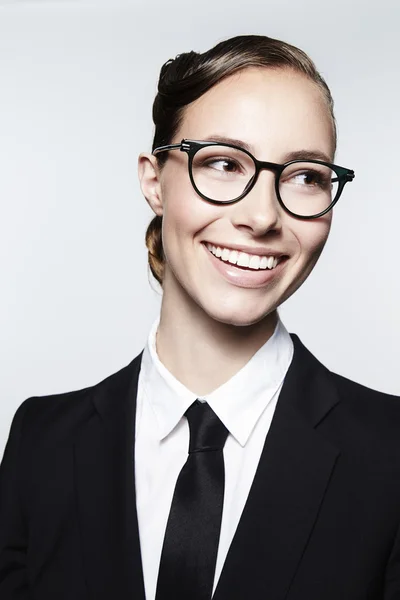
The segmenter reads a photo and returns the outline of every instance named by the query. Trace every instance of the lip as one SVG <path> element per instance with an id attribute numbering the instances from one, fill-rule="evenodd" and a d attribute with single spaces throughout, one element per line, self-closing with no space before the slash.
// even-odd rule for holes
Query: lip
<path id="1" fill-rule="evenodd" d="M 242 245 L 234 244 L 225 245 L 223 244 L 215 243 L 210 241 L 201 242 L 206 245 L 208 243 L 214 246 L 244 252 L 250 255 L 266 256 L 268 257 L 272 256 L 278 258 L 286 256 L 284 252 L 277 251 L 276 249 L 261 247 L 262 246 L 251 247 Z"/>
<path id="2" fill-rule="evenodd" d="M 202 245 L 212 264 L 215 268 L 224 278 L 228 282 L 239 287 L 248 288 L 261 288 L 269 283 L 279 276 L 287 261 L 285 258 L 279 262 L 277 266 L 273 269 L 257 270 L 248 270 L 242 269 L 228 262 L 223 261 L 213 255 L 208 249 L 206 245 L 203 242 Z M 282 253 L 278 256 L 284 256 Z"/>

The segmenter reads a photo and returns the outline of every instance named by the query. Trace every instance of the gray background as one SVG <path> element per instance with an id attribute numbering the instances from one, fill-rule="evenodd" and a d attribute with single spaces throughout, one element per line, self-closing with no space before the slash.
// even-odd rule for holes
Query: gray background
<path id="1" fill-rule="evenodd" d="M 281 309 L 282 320 L 329 368 L 371 387 L 392 393 L 400 393 L 398 340 L 400 336 L 398 257 L 400 206 L 399 196 L 400 12 L 399 2 L 351 2 L 222 0 L 128 2 L 32 1 L 0 2 L 0 367 L 0 456 L 16 409 L 27 396 L 67 391 L 96 383 L 132 360 L 143 347 L 150 325 L 158 312 L 161 298 L 158 287 L 148 274 L 144 233 L 152 214 L 139 189 L 136 168 L 138 152 L 150 149 L 152 134 L 151 110 L 160 64 L 177 53 L 193 49 L 202 51 L 225 37 L 246 33 L 261 33 L 289 41 L 309 53 L 330 85 L 336 104 L 339 138 L 337 163 L 356 170 L 356 179 L 346 190 L 335 211 L 332 233 L 319 263 L 307 282 Z"/>

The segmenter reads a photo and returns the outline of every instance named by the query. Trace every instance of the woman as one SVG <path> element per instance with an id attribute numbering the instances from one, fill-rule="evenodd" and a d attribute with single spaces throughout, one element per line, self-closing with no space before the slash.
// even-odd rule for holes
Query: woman
<path id="1" fill-rule="evenodd" d="M 0 540 L 0 595 L 2 599 L 67 599 L 225 600 L 261 599 L 317 600 L 400 599 L 400 454 L 399 441 L 400 411 L 398 398 L 376 392 L 334 374 L 318 362 L 294 334 L 290 336 L 278 316 L 277 307 L 300 287 L 315 265 L 327 239 L 334 205 L 355 173 L 334 163 L 336 136 L 332 95 L 307 54 L 289 44 L 261 36 L 241 36 L 224 41 L 203 54 L 185 53 L 163 65 L 153 111 L 155 130 L 152 152 L 139 155 L 141 190 L 155 214 L 146 234 L 150 269 L 163 288 L 161 313 L 152 326 L 145 348 L 127 367 L 91 388 L 51 397 L 30 398 L 21 405 L 14 418 L 1 469 Z"/>

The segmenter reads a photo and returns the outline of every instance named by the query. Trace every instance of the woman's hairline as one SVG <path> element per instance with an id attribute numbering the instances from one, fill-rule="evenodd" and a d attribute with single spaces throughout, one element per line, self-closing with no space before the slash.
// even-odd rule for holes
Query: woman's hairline
<path id="1" fill-rule="evenodd" d="M 331 125 L 333 144 L 333 150 L 332 155 L 334 158 L 337 147 L 337 125 L 333 110 L 333 102 L 330 102 L 328 95 L 323 85 L 305 72 L 291 65 L 251 65 L 243 66 L 232 72 L 220 78 L 213 86 L 208 89 L 200 96 L 191 102 L 177 109 L 176 114 L 176 122 L 175 131 L 173 131 L 170 139 L 166 144 L 180 143 L 182 136 L 177 135 L 180 129 L 188 108 L 194 104 L 215 87 L 222 82 L 242 72 L 250 69 L 291 72 L 301 76 L 315 86 L 323 96 L 330 119 Z M 167 162 L 162 155 L 156 155 L 157 162 L 160 172 Z"/>

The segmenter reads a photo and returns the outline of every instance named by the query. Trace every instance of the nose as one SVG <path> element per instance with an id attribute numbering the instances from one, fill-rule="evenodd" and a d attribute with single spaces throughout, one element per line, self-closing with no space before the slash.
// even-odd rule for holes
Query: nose
<path id="1" fill-rule="evenodd" d="M 232 222 L 237 227 L 245 227 L 251 229 L 254 235 L 261 236 L 272 231 L 276 232 L 281 230 L 282 224 L 281 225 L 282 210 L 276 195 L 275 184 L 275 176 L 273 172 L 262 170 L 254 186 L 246 196 L 233 205 L 234 209 L 232 212 Z"/>

